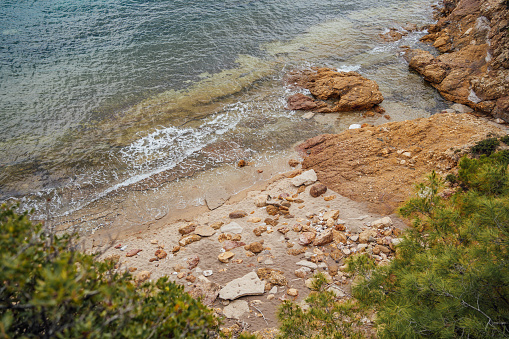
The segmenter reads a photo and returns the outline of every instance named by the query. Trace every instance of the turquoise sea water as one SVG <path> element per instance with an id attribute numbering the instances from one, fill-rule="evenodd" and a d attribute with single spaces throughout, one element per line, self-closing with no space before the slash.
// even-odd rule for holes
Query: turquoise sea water
<path id="1" fill-rule="evenodd" d="M 285 153 L 296 142 L 320 133 L 338 131 L 363 118 L 358 114 L 348 114 L 331 122 L 303 121 L 300 113 L 284 110 L 285 98 L 294 91 L 283 82 L 286 71 L 313 66 L 324 66 L 357 71 L 379 83 L 393 118 L 402 119 L 429 115 L 444 104 L 432 89 L 418 77 L 410 73 L 399 55 L 401 45 L 415 46 L 423 32 L 411 33 L 398 43 L 386 43 L 378 37 L 389 27 L 400 27 L 410 22 L 420 25 L 431 22 L 430 1 L 384 0 L 374 1 L 254 0 L 196 1 L 58 0 L 18 1 L 2 0 L 0 8 L 0 200 L 18 200 L 25 207 L 33 207 L 41 218 L 51 208 L 55 216 L 79 210 L 121 188 L 132 187 L 137 190 L 156 189 L 160 184 L 232 163 L 242 158 L 263 162 Z"/>

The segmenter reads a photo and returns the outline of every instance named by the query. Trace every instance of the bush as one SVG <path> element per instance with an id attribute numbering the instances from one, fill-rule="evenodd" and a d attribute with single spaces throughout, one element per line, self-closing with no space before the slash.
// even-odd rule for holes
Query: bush
<path id="1" fill-rule="evenodd" d="M 57 236 L 48 232 L 40 224 L 34 225 L 30 222 L 26 213 L 17 216 L 13 208 L 2 205 L 0 211 L 0 280 L 0 338 L 7 338 L 142 338 L 157 337 L 180 338 L 206 338 L 210 331 L 217 329 L 218 324 L 210 310 L 184 292 L 182 287 L 163 278 L 136 286 L 129 274 L 116 272 L 113 261 L 99 262 L 93 256 L 77 251 L 73 237 L 69 235 Z"/>
<path id="2" fill-rule="evenodd" d="M 362 334 L 358 329 L 360 322 L 355 318 L 356 314 L 359 309 L 353 302 L 346 302 L 338 301 L 334 293 L 326 290 L 327 283 L 324 275 L 319 273 L 315 277 L 314 289 L 317 291 L 313 292 L 305 299 L 308 309 L 304 310 L 300 305 L 287 301 L 283 303 L 278 312 L 278 317 L 281 322 L 280 333 L 279 338 L 308 338 L 363 338 Z"/>
<path id="3" fill-rule="evenodd" d="M 473 146 L 471 148 L 471 153 L 475 155 L 491 155 L 496 149 L 499 145 L 500 143 L 498 139 L 496 138 L 489 138 L 478 142 Z"/>
<path id="4" fill-rule="evenodd" d="M 472 160 L 465 158 L 461 160 L 458 180 L 464 189 L 448 200 L 441 199 L 438 195 L 441 183 L 437 175 L 432 172 L 426 185 L 420 184 L 416 198 L 411 199 L 399 212 L 406 217 L 414 217 L 413 229 L 406 233 L 405 239 L 398 247 L 395 259 L 388 266 L 366 269 L 361 283 L 354 287 L 354 295 L 364 304 L 374 306 L 378 311 L 377 315 L 378 333 L 381 338 L 413 338 L 428 337 L 432 338 L 461 337 L 483 338 L 492 337 L 509 337 L 509 204 L 508 181 L 503 155 L 495 154 Z"/>

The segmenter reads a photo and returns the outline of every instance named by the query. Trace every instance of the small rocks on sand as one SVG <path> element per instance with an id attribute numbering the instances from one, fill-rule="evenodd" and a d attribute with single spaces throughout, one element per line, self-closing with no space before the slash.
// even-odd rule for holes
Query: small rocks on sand
<path id="1" fill-rule="evenodd" d="M 198 226 L 197 223 L 193 222 L 192 222 L 188 224 L 180 227 L 179 230 L 178 230 L 181 235 L 186 235 L 192 233 L 196 228 Z"/>
<path id="2" fill-rule="evenodd" d="M 134 249 L 132 250 L 127 253 L 126 252 L 126 257 L 132 257 L 136 255 L 143 250 L 141 249 Z"/>
<path id="3" fill-rule="evenodd" d="M 295 297 L 298 296 L 298 290 L 294 288 L 291 288 L 287 290 L 287 295 Z"/>
<path id="4" fill-rule="evenodd" d="M 167 253 L 163 250 L 161 249 L 159 249 L 155 251 L 155 255 L 159 260 L 163 259 L 167 257 Z"/>
<path id="5" fill-rule="evenodd" d="M 243 314 L 244 314 L 250 311 L 249 306 L 247 301 L 243 300 L 235 300 L 223 309 L 223 313 L 226 318 L 239 320 Z"/>
<path id="6" fill-rule="evenodd" d="M 263 240 L 262 240 L 258 242 L 254 242 L 248 245 L 244 246 L 244 249 L 248 251 L 250 251 L 254 253 L 258 253 L 262 252 L 264 248 L 263 245 Z"/>
<path id="7" fill-rule="evenodd" d="M 297 167 L 300 163 L 299 161 L 294 159 L 290 159 L 288 162 L 289 166 L 292 167 Z"/>
<path id="8" fill-rule="evenodd" d="M 328 229 L 323 232 L 320 233 L 316 238 L 313 243 L 314 246 L 322 246 L 332 242 L 334 239 L 333 235 L 333 231 L 330 229 Z"/>
<path id="9" fill-rule="evenodd" d="M 218 260 L 223 263 L 228 263 L 230 259 L 234 257 L 235 254 L 233 252 L 227 251 L 226 252 L 220 253 L 218 256 Z"/>
<path id="10" fill-rule="evenodd" d="M 320 196 L 326 192 L 328 187 L 323 184 L 319 183 L 314 185 L 310 188 L 310 195 L 315 198 Z"/>
<path id="11" fill-rule="evenodd" d="M 220 231 L 223 233 L 231 233 L 238 234 L 242 233 L 243 229 L 238 223 L 234 222 L 229 222 L 231 223 L 221 226 Z"/>
<path id="12" fill-rule="evenodd" d="M 308 245 L 313 242 L 314 238 L 315 240 L 316 234 L 313 232 L 301 232 L 299 236 L 299 244 L 303 246 Z"/>
<path id="13" fill-rule="evenodd" d="M 298 262 L 297 261 L 296 265 L 301 266 L 303 266 L 313 270 L 318 268 L 317 264 L 311 262 L 306 260 L 302 260 Z"/>
<path id="14" fill-rule="evenodd" d="M 200 240 L 201 238 L 200 236 L 195 234 L 191 234 L 191 235 L 184 237 L 183 238 L 179 240 L 179 244 L 181 247 L 186 246 L 192 243 Z"/>
<path id="15" fill-rule="evenodd" d="M 140 284 L 144 282 L 150 278 L 151 274 L 151 272 L 149 271 L 142 271 L 138 273 L 135 278 L 135 282 L 136 284 Z"/>
<path id="16" fill-rule="evenodd" d="M 199 235 L 203 237 L 209 237 L 215 234 L 216 232 L 216 230 L 209 226 L 197 226 L 194 232 Z"/>
<path id="17" fill-rule="evenodd" d="M 236 210 L 238 211 L 234 211 L 230 213 L 229 214 L 229 218 L 232 219 L 237 219 L 242 218 L 246 216 L 247 216 L 247 212 L 240 210 Z"/>

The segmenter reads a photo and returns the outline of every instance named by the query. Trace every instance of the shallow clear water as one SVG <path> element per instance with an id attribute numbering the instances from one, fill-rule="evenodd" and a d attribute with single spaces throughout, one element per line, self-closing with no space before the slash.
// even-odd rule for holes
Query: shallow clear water
<path id="1" fill-rule="evenodd" d="M 0 5 L 0 200 L 21 200 L 23 207 L 33 207 L 40 218 L 50 210 L 53 215 L 75 213 L 92 204 L 108 204 L 119 191 L 163 191 L 163 186 L 186 177 L 196 178 L 203 171 L 210 173 L 205 181 L 224 185 L 232 173 L 220 169 L 244 158 L 261 166 L 289 154 L 291 146 L 299 141 L 321 133 L 338 132 L 359 121 L 381 123 L 385 121 L 368 121 L 359 112 L 336 115 L 317 115 L 313 120 L 302 120 L 302 113 L 284 110 L 285 100 L 294 90 L 286 87 L 282 79 L 287 71 L 312 66 L 324 66 L 356 71 L 378 82 L 385 98 L 383 105 L 394 121 L 430 115 L 445 104 L 434 91 L 411 72 L 399 55 L 401 45 L 417 46 L 422 32 L 411 33 L 395 44 L 383 42 L 379 36 L 384 30 L 411 22 L 421 25 L 431 21 L 431 2 L 423 0 L 345 1 L 266 1 L 262 0 L 198 1 L 154 1 L 72 0 L 3 1 Z M 192 200 L 178 192 L 189 188 L 173 186 L 163 194 L 175 196 L 174 207 L 203 203 L 198 192 Z M 247 185 L 258 179 L 242 180 Z"/>

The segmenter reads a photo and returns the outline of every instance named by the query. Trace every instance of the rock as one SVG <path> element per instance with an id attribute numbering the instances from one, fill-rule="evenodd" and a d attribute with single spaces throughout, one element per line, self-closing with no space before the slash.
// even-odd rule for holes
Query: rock
<path id="1" fill-rule="evenodd" d="M 269 292 L 271 294 L 276 294 L 278 290 L 277 286 L 273 286 Z"/>
<path id="2" fill-rule="evenodd" d="M 181 247 L 186 246 L 192 243 L 200 240 L 201 238 L 200 236 L 195 234 L 191 234 L 191 235 L 184 237 L 183 238 L 179 240 L 179 244 Z"/>
<path id="3" fill-rule="evenodd" d="M 310 188 L 310 195 L 315 198 L 318 197 L 323 194 L 327 191 L 327 186 L 326 186 L 323 184 L 319 183 L 314 185 Z"/>
<path id="4" fill-rule="evenodd" d="M 219 293 L 219 297 L 223 299 L 233 300 L 243 296 L 252 295 L 262 295 L 265 291 L 265 284 L 260 280 L 255 272 L 251 272 L 242 277 L 229 282 L 225 287 L 221 289 Z"/>
<path id="5" fill-rule="evenodd" d="M 322 246 L 327 244 L 333 241 L 334 239 L 333 235 L 333 231 L 330 229 L 328 229 L 323 232 L 320 233 L 316 238 L 313 243 L 314 246 Z"/>
<path id="6" fill-rule="evenodd" d="M 187 260 L 188 269 L 191 270 L 193 270 L 199 263 L 200 262 L 200 258 L 197 256 L 195 256 Z"/>
<path id="7" fill-rule="evenodd" d="M 192 233 L 196 228 L 198 226 L 197 223 L 193 222 L 179 228 L 178 232 L 182 235 L 186 235 Z"/>
<path id="8" fill-rule="evenodd" d="M 365 230 L 359 234 L 359 242 L 362 243 L 366 243 L 370 241 L 370 238 L 376 237 L 376 231 L 372 229 L 368 229 L 366 230 Z"/>
<path id="9" fill-rule="evenodd" d="M 174 254 L 178 252 L 179 250 L 180 252 L 181 247 L 179 246 L 174 246 L 172 250 L 173 255 Z"/>
<path id="10" fill-rule="evenodd" d="M 347 256 L 351 254 L 351 250 L 348 248 L 344 248 L 343 247 L 342 252 Z"/>
<path id="11" fill-rule="evenodd" d="M 135 278 L 135 283 L 139 285 L 140 284 L 144 282 L 150 278 L 151 274 L 151 272 L 149 271 L 142 271 L 138 273 Z"/>
<path id="12" fill-rule="evenodd" d="M 334 230 L 332 231 L 333 237 L 333 239 L 336 244 L 347 244 L 347 238 L 345 233 L 338 231 Z"/>
<path id="13" fill-rule="evenodd" d="M 239 320 L 243 314 L 244 314 L 250 311 L 249 306 L 247 301 L 243 300 L 235 300 L 223 309 L 223 313 L 226 318 Z"/>
<path id="14" fill-rule="evenodd" d="M 316 236 L 317 235 L 313 232 L 302 232 L 299 236 L 299 244 L 303 246 L 308 245 L 312 243 Z"/>
<path id="15" fill-rule="evenodd" d="M 337 296 L 335 297 L 341 298 L 346 296 L 346 294 L 341 290 L 339 286 L 335 285 L 332 285 L 327 288 L 327 291 L 332 292 Z"/>
<path id="16" fill-rule="evenodd" d="M 330 68 L 313 68 L 313 69 L 295 73 L 290 77 L 289 81 L 309 90 L 313 96 L 317 99 L 312 101 L 304 95 L 297 95 L 290 97 L 293 106 L 299 104 L 302 106 L 297 106 L 323 113 L 370 109 L 383 101 L 383 97 L 376 83 L 363 77 L 359 74 L 355 72 L 339 72 Z M 332 105 L 327 103 L 332 101 Z"/>
<path id="17" fill-rule="evenodd" d="M 204 196 L 207 207 L 211 210 L 213 210 L 221 206 L 230 198 L 230 194 L 228 193 L 224 187 L 213 187 L 215 188 L 209 190 L 205 192 L 205 196 Z"/>
<path id="18" fill-rule="evenodd" d="M 372 222 L 371 225 L 371 226 L 376 228 L 381 229 L 385 227 L 389 227 L 393 225 L 393 223 L 390 217 L 384 217 L 382 218 Z"/>
<path id="19" fill-rule="evenodd" d="M 248 219 L 248 222 L 257 223 L 261 221 L 261 218 L 257 217 L 252 217 Z"/>
<path id="20" fill-rule="evenodd" d="M 302 260 L 298 262 L 297 261 L 296 265 L 301 266 L 303 266 L 313 270 L 318 268 L 317 264 L 311 262 L 306 260 Z"/>
<path id="21" fill-rule="evenodd" d="M 185 279 L 187 281 L 193 283 L 196 281 L 196 277 L 194 275 L 190 274 L 188 274 Z"/>
<path id="22" fill-rule="evenodd" d="M 294 225 L 293 225 L 292 229 L 294 232 L 298 232 L 302 231 L 302 227 L 304 227 L 300 224 L 296 224 Z"/>
<path id="23" fill-rule="evenodd" d="M 268 225 L 276 227 L 279 222 L 276 220 L 270 218 L 266 218 L 264 221 L 265 224 Z"/>
<path id="24" fill-rule="evenodd" d="M 300 163 L 300 162 L 294 159 L 290 159 L 288 163 L 290 167 L 297 167 Z"/>
<path id="25" fill-rule="evenodd" d="M 189 293 L 192 297 L 196 299 L 200 298 L 201 303 L 207 306 L 211 306 L 213 304 L 217 297 L 221 288 L 217 283 L 210 282 L 206 277 L 201 276 L 196 279 L 197 281 L 195 285 L 190 289 Z M 205 272 L 210 272 L 210 276 L 212 273 L 212 271 L 204 271 L 203 274 L 205 275 Z"/>
<path id="26" fill-rule="evenodd" d="M 259 226 L 254 229 L 253 228 L 253 233 L 257 236 L 261 236 L 262 233 L 267 231 L 267 226 L 263 225 L 262 225 L 260 226 Z"/>
<path id="27" fill-rule="evenodd" d="M 163 250 L 161 249 L 159 249 L 155 251 L 155 256 L 160 260 L 161 260 L 167 257 L 167 253 Z"/>
<path id="28" fill-rule="evenodd" d="M 285 235 L 287 234 L 285 233 L 287 233 L 291 230 L 288 227 L 284 226 L 280 227 L 276 230 L 279 232 Z"/>
<path id="29" fill-rule="evenodd" d="M 357 252 L 362 252 L 369 246 L 366 244 L 358 244 L 357 247 Z"/>
<path id="30" fill-rule="evenodd" d="M 217 230 L 221 228 L 224 224 L 223 222 L 216 222 L 212 224 L 209 226 L 215 230 Z"/>
<path id="31" fill-rule="evenodd" d="M 339 268 L 338 265 L 334 264 L 329 264 L 327 268 L 330 276 L 336 276 L 338 273 Z"/>
<path id="32" fill-rule="evenodd" d="M 286 286 L 288 282 L 287 281 L 286 277 L 281 273 L 276 271 L 272 271 L 270 275 L 268 276 L 267 280 L 272 284 L 282 286 Z"/>
<path id="33" fill-rule="evenodd" d="M 254 202 L 257 207 L 265 207 L 267 204 L 268 196 L 266 195 L 261 195 L 256 197 Z"/>
<path id="34" fill-rule="evenodd" d="M 287 107 L 285 107 L 289 110 L 312 110 L 318 107 L 318 105 L 315 101 L 315 100 L 301 93 L 296 93 L 298 94 L 291 95 L 287 100 Z"/>
<path id="35" fill-rule="evenodd" d="M 194 232 L 199 235 L 203 237 L 209 237 L 215 234 L 216 232 L 216 230 L 209 226 L 197 226 Z"/>
<path id="36" fill-rule="evenodd" d="M 155 245 L 158 244 L 158 240 L 156 239 L 154 239 L 150 241 L 150 243 Z"/>
<path id="37" fill-rule="evenodd" d="M 277 214 L 278 214 L 279 210 L 280 209 L 273 205 L 268 205 L 266 208 L 266 210 L 268 214 L 273 216 Z"/>
<path id="38" fill-rule="evenodd" d="M 243 242 L 238 241 L 226 240 L 223 245 L 223 249 L 226 251 L 229 251 L 233 249 L 239 247 L 247 245 Z"/>
<path id="39" fill-rule="evenodd" d="M 308 112 L 302 115 L 302 117 L 303 119 L 308 120 L 314 117 L 315 115 L 315 113 L 313 112 Z"/>
<path id="40" fill-rule="evenodd" d="M 295 297 L 298 296 L 298 290 L 294 288 L 291 288 L 287 290 L 287 295 Z"/>
<path id="41" fill-rule="evenodd" d="M 226 252 L 220 253 L 218 256 L 218 260 L 223 263 L 228 263 L 230 259 L 234 257 L 235 254 L 233 252 L 227 251 Z"/>
<path id="42" fill-rule="evenodd" d="M 256 273 L 259 278 L 263 280 L 267 280 L 273 272 L 276 272 L 280 274 L 283 274 L 283 272 L 279 270 L 274 269 L 265 267 L 261 267 L 263 268 L 259 268 Z"/>
<path id="43" fill-rule="evenodd" d="M 236 210 L 238 211 L 234 211 L 229 214 L 229 218 L 232 219 L 237 219 L 242 218 L 246 216 L 247 216 L 247 214 L 246 212 L 241 210 Z"/>
<path id="44" fill-rule="evenodd" d="M 294 271 L 294 274 L 298 277 L 304 279 L 307 275 L 311 273 L 313 271 L 310 268 L 306 267 L 302 267 Z"/>
<path id="45" fill-rule="evenodd" d="M 143 250 L 141 249 L 133 249 L 126 253 L 126 257 L 132 257 L 136 255 Z"/>
<path id="46" fill-rule="evenodd" d="M 237 166 L 240 168 L 245 167 L 247 164 L 248 163 L 244 160 L 242 159 L 238 161 Z"/>
<path id="47" fill-rule="evenodd" d="M 211 270 L 204 270 L 202 274 L 203 274 L 203 276 L 207 277 L 212 275 L 213 273 L 213 271 Z"/>
<path id="48" fill-rule="evenodd" d="M 362 128 L 362 125 L 358 124 L 352 124 L 349 126 L 349 130 L 355 129 L 359 129 Z"/>
<path id="49" fill-rule="evenodd" d="M 351 241 L 356 242 L 358 241 L 359 237 L 359 235 L 355 234 L 357 235 L 352 235 L 349 237 Z"/>
<path id="50" fill-rule="evenodd" d="M 254 253 L 258 253 L 262 252 L 264 248 L 263 245 L 263 240 L 259 242 L 254 242 L 250 244 L 245 246 L 244 249 L 250 251 Z"/>
<path id="51" fill-rule="evenodd" d="M 331 201 L 335 199 L 336 197 L 336 195 L 329 195 L 331 196 L 326 196 L 322 197 L 324 198 L 324 201 Z"/>
<path id="52" fill-rule="evenodd" d="M 243 232 L 243 229 L 238 223 L 234 222 L 229 222 L 231 223 L 221 226 L 220 231 L 223 233 L 228 233 L 239 234 Z"/>
<path id="53" fill-rule="evenodd" d="M 323 218 L 325 220 L 332 219 L 337 220 L 339 216 L 339 211 L 337 210 L 331 210 L 324 213 Z"/>
<path id="54" fill-rule="evenodd" d="M 307 171 L 306 171 L 299 175 L 293 178 L 292 178 L 291 182 L 293 185 L 297 187 L 303 185 L 309 185 L 317 181 L 317 176 L 314 170 L 312 169 Z"/>

